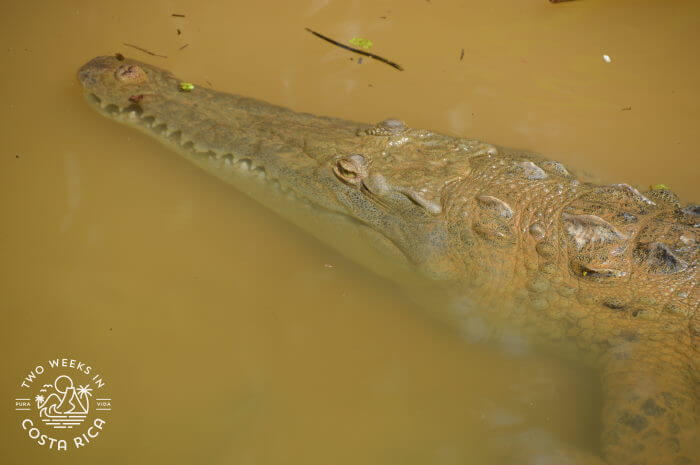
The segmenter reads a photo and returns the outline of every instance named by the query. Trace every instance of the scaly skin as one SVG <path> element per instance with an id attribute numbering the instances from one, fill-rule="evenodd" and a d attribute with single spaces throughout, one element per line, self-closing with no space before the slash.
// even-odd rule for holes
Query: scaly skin
<path id="1" fill-rule="evenodd" d="M 259 101 L 199 87 L 185 93 L 170 73 L 133 60 L 99 56 L 82 67 L 78 75 L 90 102 L 104 115 L 136 127 L 169 145 L 191 161 L 311 230 L 348 255 L 360 248 L 419 271 L 439 286 L 450 302 L 443 317 L 467 336 L 505 338 L 516 327 L 520 336 L 588 362 L 600 370 L 604 395 L 602 449 L 597 455 L 562 447 L 547 451 L 519 447 L 512 452 L 525 461 L 551 460 L 555 463 L 668 464 L 698 464 L 698 356 L 700 317 L 697 284 L 699 207 L 681 205 L 673 193 L 664 189 L 643 193 L 625 184 L 602 186 L 580 181 L 560 164 L 524 152 L 410 128 L 393 119 L 374 126 L 298 113 Z"/>

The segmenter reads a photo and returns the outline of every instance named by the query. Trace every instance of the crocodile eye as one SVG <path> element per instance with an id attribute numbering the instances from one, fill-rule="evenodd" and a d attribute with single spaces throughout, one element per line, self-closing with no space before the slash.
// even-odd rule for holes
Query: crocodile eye
<path id="1" fill-rule="evenodd" d="M 368 174 L 367 170 L 368 166 L 367 162 L 363 156 L 358 154 L 355 154 L 348 157 L 342 158 L 338 160 L 333 168 L 334 174 L 341 180 L 352 185 L 359 185 Z"/>
<path id="2" fill-rule="evenodd" d="M 134 83 L 140 83 L 146 81 L 148 77 L 145 71 L 140 66 L 131 64 L 121 65 L 115 72 L 115 77 L 120 81 L 129 84 Z"/>

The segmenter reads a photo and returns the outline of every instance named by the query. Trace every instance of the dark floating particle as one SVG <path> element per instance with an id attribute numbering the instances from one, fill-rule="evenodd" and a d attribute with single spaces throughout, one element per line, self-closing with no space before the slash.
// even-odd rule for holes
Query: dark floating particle
<path id="1" fill-rule="evenodd" d="M 123 45 L 133 48 L 153 56 L 164 58 L 167 58 L 167 56 L 155 53 L 151 51 L 133 44 L 124 43 Z"/>

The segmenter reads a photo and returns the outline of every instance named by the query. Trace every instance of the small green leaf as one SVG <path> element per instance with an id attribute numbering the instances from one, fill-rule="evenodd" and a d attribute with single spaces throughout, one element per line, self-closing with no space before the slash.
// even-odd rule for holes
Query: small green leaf
<path id="1" fill-rule="evenodd" d="M 188 92 L 192 91 L 195 87 L 194 84 L 187 82 L 180 82 L 179 86 L 181 91 Z"/>
<path id="2" fill-rule="evenodd" d="M 353 45 L 359 48 L 365 49 L 366 50 L 370 49 L 373 45 L 372 41 L 368 39 L 360 38 L 355 37 L 357 38 L 352 38 L 349 42 Z"/>
<path id="3" fill-rule="evenodd" d="M 655 185 L 650 185 L 650 190 L 670 190 L 670 189 L 667 185 L 663 184 L 653 184 Z"/>

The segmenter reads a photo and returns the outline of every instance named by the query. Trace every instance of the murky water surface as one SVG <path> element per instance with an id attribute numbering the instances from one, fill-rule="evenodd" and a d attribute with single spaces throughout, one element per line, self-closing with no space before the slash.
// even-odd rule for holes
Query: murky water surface
<path id="1" fill-rule="evenodd" d="M 0 31 L 2 146 L 0 162 L 0 304 L 4 318 L 0 341 L 5 356 L 0 393 L 7 402 L 0 421 L 1 463 L 396 464 L 459 464 L 489 461 L 488 443 L 493 425 L 541 428 L 583 448 L 596 448 L 598 397 L 595 376 L 553 357 L 535 354 L 512 355 L 464 341 L 432 321 L 394 287 L 297 230 L 241 194 L 202 173 L 155 142 L 96 115 L 84 102 L 74 72 L 92 56 L 119 52 L 169 69 L 182 78 L 309 112 L 371 122 L 394 116 L 416 126 L 536 151 L 607 180 L 637 185 L 668 184 L 685 200 L 700 200 L 698 159 L 700 5 L 692 2 L 620 1 L 550 4 L 544 0 L 480 1 L 305 1 L 207 2 L 121 1 L 14 2 L 3 6 Z M 78 358 L 99 366 L 111 389 L 114 410 L 101 435 L 88 447 L 62 454 L 37 445 L 22 429 L 10 403 L 30 367 L 54 357 Z M 374 41 L 373 51 L 405 66 L 404 72 L 333 47 L 303 31 L 306 26 L 343 41 L 360 36 Z M 146 55 L 122 44 L 144 47 L 167 58 Z"/>

